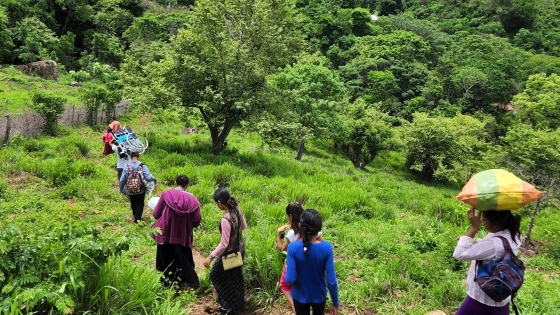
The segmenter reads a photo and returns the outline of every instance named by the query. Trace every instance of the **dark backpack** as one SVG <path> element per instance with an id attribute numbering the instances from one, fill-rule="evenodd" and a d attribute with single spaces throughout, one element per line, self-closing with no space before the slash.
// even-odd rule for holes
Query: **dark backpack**
<path id="1" fill-rule="evenodd" d="M 142 191 L 143 181 L 142 168 L 143 164 L 140 164 L 137 169 L 135 173 L 132 169 L 132 168 L 129 163 L 127 163 L 128 177 L 127 176 L 126 186 L 127 192 L 130 194 L 138 194 Z"/>
<path id="2" fill-rule="evenodd" d="M 483 264 L 478 260 L 475 280 L 481 289 L 491 298 L 498 303 L 511 295 L 511 300 L 515 313 L 518 314 L 517 307 L 513 304 L 513 300 L 523 283 L 525 266 L 523 262 L 513 253 L 509 241 L 505 238 L 501 236 L 496 236 L 501 239 L 504 247 L 505 253 L 504 257 L 499 261 L 492 263 Z"/>

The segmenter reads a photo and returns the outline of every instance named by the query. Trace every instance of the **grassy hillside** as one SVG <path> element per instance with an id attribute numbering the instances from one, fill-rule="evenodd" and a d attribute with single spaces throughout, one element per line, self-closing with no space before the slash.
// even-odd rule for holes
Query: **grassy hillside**
<path id="1" fill-rule="evenodd" d="M 291 150 L 268 151 L 255 135 L 235 133 L 229 140 L 228 148 L 219 157 L 209 154 L 209 137 L 205 132 L 187 137 L 181 134 L 184 126 L 180 117 L 170 112 L 151 116 L 124 116 L 120 121 L 149 137 L 150 147 L 141 158 L 160 183 L 159 191 L 169 187 L 178 173 L 187 174 L 193 183 L 189 190 L 201 201 L 203 221 L 195 233 L 195 248 L 206 256 L 219 241 L 217 223 L 221 214 L 211 199 L 211 194 L 218 184 L 226 184 L 246 214 L 249 228 L 245 233 L 247 248 L 247 263 L 244 268 L 251 305 L 265 309 L 282 296 L 277 286 L 283 260 L 274 247 L 275 229 L 286 222 L 284 210 L 287 204 L 295 200 L 305 202 L 305 208 L 318 208 L 324 219 L 323 237 L 334 244 L 343 314 L 372 310 L 377 314 L 403 314 L 420 315 L 437 308 L 453 315 L 465 296 L 464 280 L 468 263 L 454 260 L 452 255 L 457 239 L 468 227 L 464 205 L 454 199 L 460 187 L 418 182 L 405 171 L 403 158 L 397 153 L 388 154 L 375 160 L 367 171 L 355 170 L 347 160 L 329 153 L 328 149 L 316 144 L 311 146 L 301 162 L 295 161 Z M 72 299 L 74 312 L 91 311 L 104 314 L 113 312 L 133 314 L 140 312 L 143 306 L 149 314 L 178 314 L 196 297 L 184 292 L 179 299 L 172 299 L 173 294 L 158 287 L 157 274 L 154 270 L 155 245 L 150 236 L 150 210 L 145 211 L 145 225 L 133 226 L 127 199 L 116 191 L 115 156 L 102 158 L 101 129 L 84 128 L 62 130 L 66 137 L 32 139 L 14 138 L 8 146 L 0 149 L 0 219 L 6 224 L 0 230 L 0 253 L 23 265 L 17 279 L 21 284 L 20 303 L 38 287 L 66 294 Z M 554 207 L 539 212 L 534 233 L 535 243 L 541 246 L 537 256 L 524 258 L 528 268 L 526 280 L 517 300 L 523 314 L 557 314 L 560 307 L 560 214 Z M 83 253 L 94 253 L 100 262 L 107 261 L 100 276 L 88 274 L 80 266 L 89 260 L 75 250 L 77 246 Z M 11 294 L 13 306 L 18 304 L 14 294 L 18 288 L 5 289 L 8 267 L 0 263 L 2 292 Z M 40 268 L 53 268 L 52 276 L 24 281 L 26 275 L 40 274 Z M 100 283 L 112 286 L 115 290 L 97 291 L 90 287 Z M 210 289 L 207 275 L 203 275 L 201 293 Z M 42 267 L 30 268 L 36 257 L 43 259 Z M 528 224 L 528 211 L 523 211 L 523 232 Z M 139 305 L 126 305 L 125 301 L 142 301 Z M 95 299 L 87 295 L 88 289 L 95 293 Z M 121 259 L 110 255 L 119 252 Z"/>
<path id="2" fill-rule="evenodd" d="M 60 74 L 60 81 L 45 80 L 37 76 L 30 76 L 23 73 L 12 66 L 0 69 L 0 112 L 19 113 L 29 106 L 33 94 L 35 90 L 43 90 L 52 91 L 61 96 L 67 98 L 67 105 L 73 104 L 77 105 L 82 103 L 78 100 L 77 88 L 71 87 L 70 84 L 73 81 L 70 75 L 63 73 Z"/>

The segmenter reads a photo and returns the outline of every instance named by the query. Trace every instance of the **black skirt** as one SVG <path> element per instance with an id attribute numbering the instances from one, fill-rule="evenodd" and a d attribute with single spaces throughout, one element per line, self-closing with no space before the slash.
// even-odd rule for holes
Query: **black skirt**
<path id="1" fill-rule="evenodd" d="M 164 243 L 163 245 L 157 244 L 156 263 L 156 269 L 164 274 L 163 280 L 166 285 L 170 285 L 174 282 L 178 282 L 180 284 L 184 284 L 194 288 L 198 288 L 200 284 L 198 276 L 195 270 L 195 266 L 191 248 L 175 244 Z"/>
<path id="2" fill-rule="evenodd" d="M 228 270 L 223 269 L 222 257 L 218 257 L 214 262 L 211 270 L 209 276 L 218 296 L 218 302 L 220 306 L 226 309 L 236 311 L 245 311 L 245 294 L 244 281 L 242 267 L 233 268 Z"/>

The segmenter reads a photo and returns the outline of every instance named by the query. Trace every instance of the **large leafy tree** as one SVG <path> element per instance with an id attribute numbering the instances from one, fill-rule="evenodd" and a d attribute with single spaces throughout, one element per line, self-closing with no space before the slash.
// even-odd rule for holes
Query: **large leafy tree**
<path id="1" fill-rule="evenodd" d="M 301 44 L 301 38 L 295 30 L 294 1 L 268 0 L 251 0 L 247 1 L 235 0 L 201 0 L 196 3 L 186 29 L 180 31 L 173 43 L 168 58 L 160 62 L 159 66 L 164 68 L 165 84 L 180 100 L 181 105 L 198 109 L 209 129 L 212 141 L 212 153 L 219 154 L 225 147 L 227 138 L 233 128 L 241 122 L 254 115 L 260 115 L 269 104 L 265 96 L 267 91 L 266 76 L 275 72 L 293 60 Z"/>
<path id="2" fill-rule="evenodd" d="M 7 28 L 8 20 L 4 7 L 0 7 L 0 62 L 1 62 L 10 56 L 10 52 L 13 45 L 12 39 L 12 35 L 11 31 Z"/>
<path id="3" fill-rule="evenodd" d="M 544 74 L 537 74 L 529 77 L 524 91 L 513 98 L 512 102 L 517 109 L 519 119 L 523 122 L 529 124 L 534 128 L 547 130 L 548 129 L 557 129 L 560 125 L 560 77 L 556 74 L 552 74 L 548 77 Z"/>
<path id="4" fill-rule="evenodd" d="M 340 123 L 337 129 L 333 130 L 335 144 L 352 163 L 355 168 L 363 169 L 373 161 L 380 152 L 398 149 L 399 145 L 395 137 L 394 131 L 388 122 L 389 116 L 371 108 L 367 108 L 366 103 L 360 99 L 353 104 L 346 107 L 344 114 L 340 116 Z"/>
<path id="5" fill-rule="evenodd" d="M 30 17 L 24 19 L 16 24 L 16 26 L 13 31 L 14 37 L 20 45 L 16 50 L 19 58 L 25 62 L 32 62 L 44 58 L 49 58 L 52 54 L 54 47 L 58 42 L 58 39 L 55 33 L 42 22 L 34 17 Z"/>
<path id="6" fill-rule="evenodd" d="M 492 103 L 507 104 L 519 90 L 519 82 L 523 79 L 519 69 L 521 64 L 528 58 L 529 54 L 513 46 L 505 39 L 492 36 L 469 35 L 464 37 L 459 37 L 449 48 L 438 62 L 438 71 L 441 75 L 444 92 L 452 103 L 463 99 L 467 96 L 468 101 L 464 102 L 463 111 L 472 112 L 479 110 L 483 110 L 488 112 L 493 110 Z M 467 93 L 474 92 L 472 88 L 477 89 L 476 93 Z M 472 87 L 467 90 L 468 85 Z"/>
<path id="7" fill-rule="evenodd" d="M 279 90 L 284 97 L 285 106 L 284 106 L 279 120 L 287 120 L 300 126 L 295 132 L 291 138 L 299 143 L 296 159 L 300 160 L 304 151 L 305 139 L 309 137 L 317 137 L 325 134 L 326 129 L 332 126 L 332 121 L 334 116 L 335 104 L 333 102 L 341 98 L 343 90 L 343 84 L 335 73 L 322 65 L 304 61 L 298 63 L 293 66 L 288 66 L 281 72 L 272 76 L 269 80 L 270 84 Z"/>
<path id="8" fill-rule="evenodd" d="M 470 162 L 476 158 L 486 147 L 484 140 L 485 135 L 484 124 L 475 118 L 459 114 L 454 118 L 431 117 L 423 113 L 416 113 L 411 123 L 404 127 L 403 132 L 406 157 L 406 165 L 414 172 L 423 178 L 432 179 L 443 179 L 457 182 L 459 172 L 468 168 Z"/>

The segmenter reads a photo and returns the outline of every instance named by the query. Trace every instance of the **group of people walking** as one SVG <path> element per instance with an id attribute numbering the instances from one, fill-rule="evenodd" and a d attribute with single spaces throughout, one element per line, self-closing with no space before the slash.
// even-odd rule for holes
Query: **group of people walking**
<path id="1" fill-rule="evenodd" d="M 322 218 L 318 211 L 312 209 L 304 210 L 299 203 L 291 203 L 286 209 L 291 229 L 284 227 L 287 232 L 286 243 L 287 257 L 280 284 L 283 292 L 291 292 L 289 300 L 296 314 L 310 314 L 311 308 L 315 314 L 324 314 L 328 286 L 333 304 L 330 314 L 338 314 L 338 286 L 335 272 L 333 246 L 321 238 Z M 193 241 L 193 231 L 201 222 L 200 204 L 195 196 L 186 191 L 189 182 L 187 176 L 179 175 L 175 181 L 175 188 L 164 191 L 154 208 L 153 215 L 156 220 L 152 227 L 161 229 L 152 235 L 157 244 L 156 259 L 156 268 L 163 273 L 163 282 L 168 285 L 176 281 L 183 288 L 197 288 L 200 284 L 196 273 L 192 251 Z M 217 298 L 218 308 L 207 311 L 228 314 L 245 310 L 245 286 L 242 265 L 231 268 L 224 261 L 227 257 L 240 253 L 242 262 L 245 257 L 245 244 L 242 232 L 248 227 L 244 214 L 237 201 L 226 188 L 218 188 L 212 195 L 217 208 L 224 213 L 217 225 L 221 240 L 204 261 L 204 266 L 210 269 L 209 277 Z M 289 238 L 292 245 L 288 246 Z"/>
<path id="2" fill-rule="evenodd" d="M 331 299 L 330 314 L 337 314 L 340 306 L 338 295 L 338 283 L 334 266 L 334 255 L 333 246 L 322 238 L 322 217 L 316 209 L 306 209 L 295 201 L 286 207 L 287 225 L 280 226 L 276 232 L 276 249 L 287 254 L 279 282 L 279 287 L 288 301 L 291 308 L 296 315 L 324 314 L 326 306 L 327 288 Z M 500 262 L 507 253 L 517 254 L 521 241 L 520 225 L 521 218 L 510 211 L 480 211 L 472 208 L 466 213 L 471 226 L 464 236 L 460 237 L 453 255 L 457 260 L 471 260 L 467 278 L 467 296 L 455 315 L 510 315 L 510 297 L 497 301 L 485 292 L 476 281 L 478 265 Z M 160 230 L 152 235 L 157 244 L 156 259 L 156 269 L 163 273 L 162 280 L 166 286 L 175 283 L 184 288 L 198 288 L 200 284 L 193 258 L 193 229 L 199 226 L 202 219 L 199 200 L 186 190 L 190 181 L 186 175 L 179 175 L 175 180 L 175 188 L 164 190 L 153 208 L 153 215 L 156 220 L 152 227 Z M 245 310 L 245 286 L 242 268 L 246 247 L 243 236 L 243 230 L 247 229 L 247 222 L 237 200 L 224 188 L 218 188 L 212 195 L 217 208 L 224 213 L 216 226 L 221 240 L 204 261 L 204 267 L 211 268 L 209 276 L 219 307 L 208 311 L 229 314 Z M 130 161 L 117 162 L 119 188 L 129 196 L 134 222 L 141 222 L 147 184 L 156 180 L 145 165 L 139 161 L 139 152 L 130 152 Z M 140 190 L 130 193 L 130 178 L 132 173 L 141 175 Z M 474 239 L 482 225 L 488 233 L 483 239 Z M 237 255 L 240 263 L 232 267 L 226 260 Z M 116 151 L 117 147 L 113 145 L 111 150 Z"/>
<path id="3" fill-rule="evenodd" d="M 288 225 L 283 225 L 277 229 L 276 241 L 277 249 L 283 252 L 287 250 L 285 263 L 279 281 L 279 286 L 296 315 L 324 314 L 326 306 L 327 288 L 331 299 L 330 314 L 338 314 L 340 303 L 338 297 L 338 283 L 334 266 L 333 246 L 322 238 L 322 218 L 319 212 L 313 209 L 304 210 L 300 203 L 290 203 L 286 208 Z M 197 288 L 200 284 L 195 268 L 192 250 L 193 246 L 193 230 L 201 223 L 200 203 L 195 196 L 186 191 L 189 181 L 188 176 L 180 175 L 175 179 L 175 188 L 164 191 L 154 208 L 153 215 L 156 220 L 152 227 L 161 229 L 152 235 L 157 244 L 156 268 L 163 273 L 162 281 L 167 285 L 176 282 L 183 288 Z M 467 278 L 467 297 L 455 315 L 481 314 L 492 315 L 509 315 L 509 298 L 499 302 L 493 300 L 475 283 L 477 261 L 496 262 L 504 257 L 506 250 L 498 236 L 505 237 L 516 255 L 520 244 L 520 217 L 508 211 L 486 211 L 475 214 L 475 209 L 471 208 L 467 215 L 472 227 L 460 238 L 453 255 L 456 259 L 472 261 Z M 213 192 L 213 199 L 218 209 L 224 212 L 217 225 L 220 236 L 220 242 L 204 261 L 204 267 L 211 268 L 209 276 L 220 307 L 210 312 L 229 314 L 245 310 L 245 287 L 242 266 L 226 269 L 223 260 L 229 254 L 240 253 L 245 258 L 245 244 L 242 232 L 248 227 L 245 216 L 236 199 L 224 187 Z M 130 196 L 135 220 L 140 221 L 144 204 L 144 195 Z M 489 233 L 486 237 L 475 241 L 474 237 L 482 225 Z M 133 155 L 132 167 L 137 168 L 141 164 Z M 154 179 L 147 168 L 143 170 L 145 178 Z M 121 185 L 128 171 L 124 168 L 121 180 Z"/>

